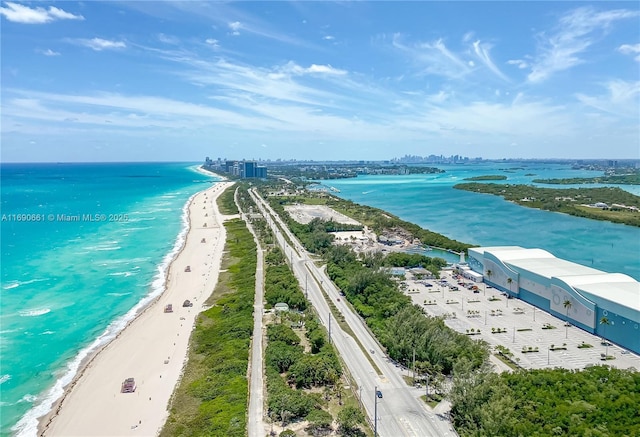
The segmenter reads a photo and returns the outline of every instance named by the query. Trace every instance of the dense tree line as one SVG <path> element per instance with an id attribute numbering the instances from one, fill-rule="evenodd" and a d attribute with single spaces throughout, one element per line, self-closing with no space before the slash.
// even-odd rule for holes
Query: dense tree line
<path id="1" fill-rule="evenodd" d="M 640 404 L 640 375 L 637 371 L 616 369 L 605 366 L 595 366 L 579 371 L 560 369 L 522 370 L 512 373 L 494 374 L 488 367 L 472 372 L 468 366 L 455 372 L 453 387 L 450 394 L 452 405 L 451 415 L 456 429 L 462 437 L 473 436 L 571 436 L 628 437 L 640 435 L 640 416 L 637 409 Z"/>
<path id="2" fill-rule="evenodd" d="M 481 176 L 477 176 L 473 177 L 465 178 L 462 180 L 469 181 L 487 181 L 502 180 L 506 180 L 508 176 L 502 175 L 483 175 Z"/>
<path id="3" fill-rule="evenodd" d="M 387 350 L 390 357 L 406 364 L 411 362 L 415 349 L 417 369 L 433 373 L 442 372 L 450 375 L 456 362 L 461 359 L 467 359 L 477 368 L 489 356 L 486 346 L 482 343 L 471 340 L 468 336 L 460 334 L 446 326 L 442 319 L 428 316 L 418 307 L 412 304 L 411 299 L 400 292 L 395 281 L 382 271 L 369 268 L 359 260 L 351 250 L 343 246 L 335 246 L 325 253 L 328 274 L 334 282 L 344 293 L 358 313 L 363 317 Z"/>
<path id="4" fill-rule="evenodd" d="M 321 428 L 330 426 L 333 419 L 329 413 L 320 413 L 324 404 L 322 397 L 319 393 L 307 393 L 299 389 L 337 385 L 342 372 L 341 366 L 332 346 L 323 338 L 319 349 L 312 348 L 311 353 L 305 353 L 303 348 L 300 344 L 300 337 L 286 324 L 269 325 L 267 332 L 267 345 L 265 353 L 266 372 L 268 396 L 267 406 L 269 416 L 274 420 L 278 420 L 284 423 L 297 420 L 305 419 L 310 421 L 312 427 Z M 311 312 L 307 312 L 304 318 L 307 322 L 305 325 L 307 337 L 312 337 L 321 332 L 321 328 Z"/>
<path id="5" fill-rule="evenodd" d="M 640 212 L 623 209 L 610 208 L 606 210 L 581 206 L 600 202 L 610 205 L 615 203 L 640 208 L 640 197 L 616 187 L 555 189 L 534 187 L 527 185 L 518 185 L 483 183 L 466 183 L 455 185 L 453 188 L 474 192 L 497 195 L 523 206 L 568 214 L 576 216 L 625 224 L 633 226 L 640 226 Z"/>
<path id="6" fill-rule="evenodd" d="M 292 309 L 303 311 L 307 308 L 307 302 L 305 297 L 301 290 L 299 285 L 293 274 L 285 261 L 284 254 L 278 247 L 271 249 L 265 258 L 269 274 L 265 276 L 265 299 L 270 306 L 274 306 L 277 303 L 285 303 Z"/>
<path id="7" fill-rule="evenodd" d="M 617 184 L 640 185 L 640 170 L 637 170 L 631 174 L 619 175 L 608 175 L 589 178 L 563 178 L 541 179 L 535 179 L 531 182 L 537 183 L 552 184 L 559 184 L 563 185 L 570 184 L 589 184 L 593 183 L 610 184 Z"/>
<path id="8" fill-rule="evenodd" d="M 382 259 L 382 265 L 389 267 L 401 267 L 410 268 L 421 267 L 428 270 L 437 277 L 441 269 L 447 265 L 447 262 L 443 259 L 430 257 L 420 254 L 414 254 L 399 252 L 392 252 Z"/>
<path id="9" fill-rule="evenodd" d="M 319 232 L 310 233 L 305 230 L 305 225 L 301 225 L 291 218 L 284 210 L 284 205 L 300 203 L 319 204 L 326 205 L 360 222 L 369 227 L 380 236 L 385 230 L 397 228 L 404 230 L 425 245 L 464 253 L 471 245 L 454 240 L 440 234 L 424 229 L 417 225 L 400 219 L 382 210 L 364 205 L 359 204 L 323 193 L 322 195 L 309 194 L 304 196 L 272 197 L 266 197 L 272 208 L 285 220 L 287 224 L 298 237 L 306 239 L 312 237 L 309 242 L 301 241 L 308 250 L 317 252 L 329 246 L 330 242 L 326 240 L 328 234 Z M 319 244 L 318 250 L 312 245 L 307 245 L 307 243 Z M 317 226 L 313 230 L 320 231 L 321 226 Z M 321 236 L 325 234 L 324 241 Z M 262 194 L 266 194 L 263 189 Z"/>
<path id="10" fill-rule="evenodd" d="M 249 347 L 253 326 L 253 306 L 255 290 L 256 250 L 253 238 L 242 221 L 235 219 L 224 223 L 228 236 L 226 246 L 228 253 L 223 262 L 229 263 L 227 272 L 221 273 L 219 282 L 209 301 L 213 306 L 199 315 L 190 342 L 189 358 L 183 379 L 177 389 L 170 408 L 170 414 L 160 436 L 246 436 L 246 407 L 248 400 L 247 368 Z"/>

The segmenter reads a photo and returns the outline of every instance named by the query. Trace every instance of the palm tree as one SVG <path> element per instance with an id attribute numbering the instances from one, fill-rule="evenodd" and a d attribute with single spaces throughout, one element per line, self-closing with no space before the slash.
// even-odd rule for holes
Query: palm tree
<path id="1" fill-rule="evenodd" d="M 566 319 L 565 328 L 566 333 L 565 334 L 565 338 L 568 338 L 568 327 L 569 323 L 568 314 L 569 310 L 572 306 L 572 304 L 570 300 L 569 299 L 565 299 L 563 303 L 564 308 L 565 306 L 566 312 Z"/>
<path id="2" fill-rule="evenodd" d="M 509 285 L 509 290 L 512 291 L 511 286 L 511 285 L 513 281 L 513 279 L 509 277 L 509 279 L 508 277 L 506 281 Z"/>
<path id="3" fill-rule="evenodd" d="M 603 325 L 603 333 L 602 337 L 606 347 L 605 354 L 605 360 L 607 356 L 608 358 L 608 346 L 609 342 L 607 341 L 605 337 L 606 331 L 606 326 L 610 325 L 610 322 L 607 317 L 602 317 L 600 320 L 600 324 Z"/>

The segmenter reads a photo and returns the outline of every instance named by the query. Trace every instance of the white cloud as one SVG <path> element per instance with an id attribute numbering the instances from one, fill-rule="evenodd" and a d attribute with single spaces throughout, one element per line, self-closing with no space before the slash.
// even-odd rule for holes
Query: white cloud
<path id="1" fill-rule="evenodd" d="M 219 48 L 219 41 L 216 39 L 211 38 L 207 38 L 205 41 L 205 43 L 215 48 Z"/>
<path id="2" fill-rule="evenodd" d="M 31 8 L 21 4 L 10 2 L 5 2 L 6 7 L 0 7 L 0 15 L 4 15 L 7 20 L 18 23 L 29 24 L 41 24 L 51 22 L 57 20 L 84 20 L 84 17 L 80 15 L 75 15 L 58 8 L 51 6 L 47 9 L 41 7 Z"/>
<path id="3" fill-rule="evenodd" d="M 636 54 L 635 58 L 634 59 L 639 62 L 640 62 L 640 43 L 632 45 L 628 44 L 625 44 L 621 45 L 618 49 L 619 52 L 625 54 Z"/>
<path id="4" fill-rule="evenodd" d="M 48 50 L 38 50 L 38 53 L 40 53 L 46 56 L 58 56 L 61 54 L 58 52 L 56 52 L 50 49 L 46 49 Z"/>
<path id="5" fill-rule="evenodd" d="M 535 83 L 544 81 L 557 72 L 569 69 L 585 62 L 581 55 L 608 30 L 613 23 L 620 20 L 636 17 L 640 15 L 638 11 L 625 10 L 621 9 L 598 12 L 593 7 L 583 7 L 574 10 L 560 18 L 557 28 L 550 36 L 540 34 L 541 43 L 538 56 L 532 67 L 532 71 L 528 76 L 529 81 Z"/>
<path id="6" fill-rule="evenodd" d="M 92 39 L 79 39 L 69 40 L 72 42 L 92 49 L 95 51 L 99 51 L 111 49 L 117 49 L 126 48 L 126 43 L 122 41 L 117 41 L 107 40 L 100 38 L 94 38 Z"/>
<path id="7" fill-rule="evenodd" d="M 402 35 L 397 33 L 393 35 L 392 44 L 395 48 L 409 55 L 417 64 L 423 68 L 423 73 L 442 76 L 450 78 L 458 78 L 465 75 L 471 71 L 469 65 L 463 61 L 448 49 L 441 38 L 432 42 L 419 43 L 412 45 L 408 45 L 402 42 Z"/>
<path id="8" fill-rule="evenodd" d="M 176 45 L 180 44 L 180 39 L 177 37 L 169 35 L 167 35 L 163 33 L 159 33 L 157 36 L 159 41 L 166 44 Z"/>
<path id="9" fill-rule="evenodd" d="M 524 69 L 529 67 L 529 65 L 526 61 L 517 59 L 519 60 L 508 60 L 507 63 L 509 65 L 515 65 L 520 69 Z"/>
<path id="10" fill-rule="evenodd" d="M 303 70 L 304 73 L 308 73 L 313 74 L 313 73 L 333 75 L 337 75 L 341 76 L 347 74 L 347 71 L 335 68 L 330 65 L 322 65 L 312 64 L 311 66 Z"/>
<path id="11" fill-rule="evenodd" d="M 228 24 L 229 27 L 232 31 L 232 35 L 236 35 L 236 36 L 240 34 L 239 30 L 242 28 L 242 24 L 238 21 L 236 21 Z"/>
<path id="12" fill-rule="evenodd" d="M 327 35 L 322 38 L 325 40 L 329 40 L 327 41 L 335 40 L 335 37 L 331 35 Z"/>
<path id="13" fill-rule="evenodd" d="M 491 45 L 487 44 L 482 44 L 479 39 L 473 43 L 474 52 L 480 61 L 495 74 L 502 79 L 506 81 L 510 80 L 496 67 L 496 66 L 491 59 L 490 54 Z"/>
<path id="14" fill-rule="evenodd" d="M 595 96 L 589 96 L 581 93 L 576 94 L 576 98 L 584 104 L 593 108 L 615 115 L 637 119 L 640 115 L 640 81 L 633 81 L 613 80 L 601 85 L 607 90 L 607 93 Z"/>

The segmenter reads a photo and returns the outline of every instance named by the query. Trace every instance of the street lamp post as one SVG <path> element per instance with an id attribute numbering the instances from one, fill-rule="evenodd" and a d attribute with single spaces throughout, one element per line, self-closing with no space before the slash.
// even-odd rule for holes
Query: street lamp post
<path id="1" fill-rule="evenodd" d="M 427 400 L 429 397 L 429 386 L 430 376 L 427 372 L 426 379 L 426 394 Z"/>
<path id="2" fill-rule="evenodd" d="M 378 399 L 377 392 L 377 386 L 375 386 L 374 389 L 374 437 L 377 437 L 377 397 Z"/>

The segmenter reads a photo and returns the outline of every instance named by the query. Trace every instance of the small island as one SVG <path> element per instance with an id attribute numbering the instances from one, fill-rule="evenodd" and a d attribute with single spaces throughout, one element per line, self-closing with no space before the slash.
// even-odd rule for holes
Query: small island
<path id="1" fill-rule="evenodd" d="M 519 185 L 484 183 L 473 183 L 456 184 L 453 188 L 467 191 L 501 196 L 505 199 L 523 206 L 562 213 L 598 220 L 602 220 L 640 227 L 640 197 L 616 187 L 555 189 L 542 188 L 526 185 Z"/>
<path id="2" fill-rule="evenodd" d="M 598 177 L 586 178 L 568 178 L 546 179 L 534 179 L 533 183 L 554 184 L 566 185 L 571 184 L 593 184 L 597 183 L 606 184 L 640 185 L 640 171 L 638 171 L 633 174 L 619 175 L 607 175 Z"/>
<path id="3" fill-rule="evenodd" d="M 466 178 L 463 180 L 468 181 L 493 181 L 506 180 L 508 176 L 500 175 L 484 175 L 482 176 L 478 176 Z"/>

